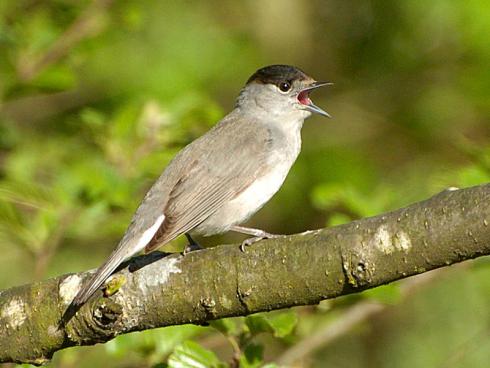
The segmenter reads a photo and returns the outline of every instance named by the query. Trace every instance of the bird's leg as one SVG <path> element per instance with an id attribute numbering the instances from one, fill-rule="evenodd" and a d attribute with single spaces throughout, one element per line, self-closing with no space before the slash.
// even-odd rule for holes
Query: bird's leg
<path id="1" fill-rule="evenodd" d="M 183 254 L 184 255 L 185 255 L 192 251 L 197 250 L 204 249 L 200 244 L 193 239 L 189 233 L 185 233 L 185 235 L 189 243 L 184 249 Z"/>
<path id="2" fill-rule="evenodd" d="M 250 245 L 260 240 L 264 239 L 268 239 L 275 238 L 283 236 L 283 235 L 272 234 L 260 229 L 251 228 L 234 225 L 229 230 L 253 236 L 252 238 L 245 239 L 240 246 L 241 251 L 245 251 L 245 247 Z"/>

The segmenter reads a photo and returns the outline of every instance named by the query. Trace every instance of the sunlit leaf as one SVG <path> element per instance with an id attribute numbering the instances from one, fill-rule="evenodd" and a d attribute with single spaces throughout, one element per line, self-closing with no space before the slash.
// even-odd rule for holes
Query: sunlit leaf
<path id="1" fill-rule="evenodd" d="M 163 359 L 168 354 L 174 350 L 174 348 L 184 341 L 201 333 L 205 328 L 199 326 L 189 325 L 172 326 L 119 336 L 115 339 L 104 345 L 109 353 L 119 357 L 123 356 L 129 352 L 136 352 L 148 357 L 153 355 L 153 360 Z"/>
<path id="2" fill-rule="evenodd" d="M 206 349 L 192 341 L 187 341 L 177 347 L 169 357 L 168 362 L 168 366 L 171 368 L 212 368 L 225 367 L 225 366 L 212 351 Z"/>
<path id="3" fill-rule="evenodd" d="M 217 320 L 211 321 L 210 320 L 210 325 L 222 333 L 226 335 L 233 335 L 237 334 L 238 328 L 236 319 L 232 318 L 225 318 Z"/>
<path id="4" fill-rule="evenodd" d="M 391 305 L 396 304 L 401 300 L 402 296 L 400 290 L 399 285 L 395 284 L 390 284 L 388 285 L 384 285 L 371 289 L 364 291 L 363 295 L 382 303 Z"/>
<path id="5" fill-rule="evenodd" d="M 284 337 L 290 334 L 293 330 L 297 322 L 297 316 L 295 312 L 291 310 L 287 310 L 275 313 L 263 313 L 251 315 L 246 317 L 245 322 L 251 333 L 254 334 L 265 332 L 273 333 L 277 337 Z"/>
<path id="6" fill-rule="evenodd" d="M 244 351 L 239 360 L 240 364 L 240 368 L 257 368 L 261 366 L 263 359 L 263 354 L 264 348 L 262 345 L 256 344 L 250 343 L 252 344 L 247 345 Z"/>

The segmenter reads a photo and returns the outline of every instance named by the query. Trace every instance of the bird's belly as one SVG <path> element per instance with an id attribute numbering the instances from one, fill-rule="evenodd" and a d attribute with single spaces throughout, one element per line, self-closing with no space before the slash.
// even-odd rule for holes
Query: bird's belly
<path id="1" fill-rule="evenodd" d="M 192 231 L 202 235 L 211 235 L 221 233 L 228 231 L 231 226 L 245 222 L 263 206 L 281 187 L 293 162 L 282 162 L 274 167 L 270 173 L 258 179 L 244 191 L 232 200 L 223 205 L 222 207 Z"/>

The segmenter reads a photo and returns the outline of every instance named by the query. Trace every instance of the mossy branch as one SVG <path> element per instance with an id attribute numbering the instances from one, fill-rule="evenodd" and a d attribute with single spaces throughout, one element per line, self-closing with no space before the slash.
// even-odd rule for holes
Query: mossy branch
<path id="1" fill-rule="evenodd" d="M 95 295 L 65 327 L 59 327 L 60 318 L 88 273 L 64 275 L 48 280 L 10 289 L 0 292 L 0 362 L 43 364 L 57 351 L 73 345 L 89 345 L 110 340 L 119 334 L 165 326 L 189 323 L 202 324 L 209 320 L 301 305 L 315 304 L 324 299 L 356 292 L 475 257 L 490 254 L 490 184 L 465 189 L 445 191 L 427 200 L 396 211 L 339 226 L 258 242 L 242 253 L 237 245 L 225 245 L 188 254 L 184 257 L 179 254 L 166 255 L 157 252 L 146 256 L 136 257 L 125 264 L 111 283 L 116 292 L 112 296 Z"/>

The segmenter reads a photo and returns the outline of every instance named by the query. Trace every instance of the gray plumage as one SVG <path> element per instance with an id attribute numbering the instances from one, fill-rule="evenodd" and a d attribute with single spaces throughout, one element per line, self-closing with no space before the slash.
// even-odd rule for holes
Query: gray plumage
<path id="1" fill-rule="evenodd" d="M 144 249 L 149 252 L 185 233 L 211 235 L 225 232 L 244 222 L 264 205 L 280 187 L 300 151 L 301 143 L 300 131 L 304 120 L 314 112 L 325 113 L 308 100 L 308 91 L 321 85 L 298 69 L 290 66 L 277 65 L 260 69 L 249 80 L 240 94 L 235 109 L 207 133 L 188 145 L 177 154 L 143 199 L 120 243 L 107 260 L 86 283 L 73 300 L 71 307 L 77 309 L 90 297 L 125 259 Z M 282 91 L 285 83 L 289 84 L 290 90 Z"/>

